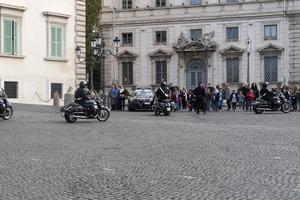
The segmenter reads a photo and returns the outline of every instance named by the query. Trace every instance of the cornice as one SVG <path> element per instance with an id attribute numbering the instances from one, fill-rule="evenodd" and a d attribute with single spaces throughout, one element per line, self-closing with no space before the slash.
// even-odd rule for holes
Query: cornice
<path id="1" fill-rule="evenodd" d="M 23 6 L 19 6 L 11 5 L 0 3 L 0 8 L 5 8 L 14 10 L 25 11 L 27 10 L 27 8 Z"/>
<path id="2" fill-rule="evenodd" d="M 178 9 L 182 9 L 202 7 L 222 7 L 238 5 L 238 6 L 250 4 L 272 3 L 278 3 L 278 0 L 259 0 L 261 1 L 244 2 L 226 3 L 221 2 L 221 3 L 204 4 L 200 5 L 180 5 L 161 7 L 144 7 L 140 8 L 124 9 L 116 9 L 108 7 L 104 7 L 105 9 L 106 10 L 102 10 L 101 13 L 123 12 L 125 12 L 142 11 L 161 10 Z"/>
<path id="3" fill-rule="evenodd" d="M 283 12 L 267 12 L 265 13 L 257 13 L 245 14 L 235 15 L 237 14 L 223 15 L 224 16 L 219 15 L 204 17 L 201 16 L 197 17 L 193 16 L 189 17 L 183 17 L 165 18 L 147 19 L 143 20 L 121 21 L 116 21 L 114 25 L 123 26 L 133 25 L 138 26 L 145 26 L 145 24 L 150 25 L 157 25 L 169 23 L 178 24 L 186 23 L 191 22 L 200 22 L 207 21 L 205 22 L 216 21 L 228 21 L 228 19 L 247 19 L 245 20 L 253 19 L 278 17 L 283 16 Z M 101 24 L 102 27 L 111 26 L 113 25 L 113 22 L 111 21 L 108 22 L 102 21 Z"/>
<path id="4" fill-rule="evenodd" d="M 70 17 L 70 15 L 58 13 L 46 11 L 42 13 L 46 16 L 52 16 L 57 17 L 66 18 L 66 19 Z"/>

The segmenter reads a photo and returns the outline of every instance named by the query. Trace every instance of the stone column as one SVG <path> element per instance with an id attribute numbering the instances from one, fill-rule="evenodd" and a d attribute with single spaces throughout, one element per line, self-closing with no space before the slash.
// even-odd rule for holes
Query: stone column
<path id="1" fill-rule="evenodd" d="M 81 48 L 83 55 L 84 57 L 85 55 L 85 50 L 86 40 L 85 42 L 86 34 L 85 26 L 86 20 L 86 13 L 85 8 L 86 10 L 86 4 L 85 0 L 76 0 L 75 3 L 76 1 L 75 9 L 76 7 L 75 26 L 75 33 L 76 31 L 75 40 L 75 44 Z M 75 68 L 76 84 L 77 85 L 78 85 L 80 81 L 86 80 L 86 68 L 85 64 L 79 64 L 77 59 L 75 55 L 76 70 Z M 75 48 L 74 51 L 75 53 Z"/>

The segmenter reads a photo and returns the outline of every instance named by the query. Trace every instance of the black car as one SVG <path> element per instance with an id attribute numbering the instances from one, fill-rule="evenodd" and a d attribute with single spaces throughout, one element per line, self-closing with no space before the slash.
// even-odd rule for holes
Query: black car
<path id="1" fill-rule="evenodd" d="M 154 97 L 154 95 L 153 91 L 149 88 L 139 88 L 135 90 L 132 96 L 128 100 L 128 109 L 129 111 L 142 110 L 151 110 L 152 108 L 153 101 Z"/>

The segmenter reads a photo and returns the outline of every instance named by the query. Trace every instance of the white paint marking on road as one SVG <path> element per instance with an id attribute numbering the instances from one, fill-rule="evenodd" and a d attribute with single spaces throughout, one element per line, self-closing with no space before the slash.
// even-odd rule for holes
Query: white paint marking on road
<path id="1" fill-rule="evenodd" d="M 274 159 L 281 159 L 281 157 L 274 157 Z"/>
<path id="2" fill-rule="evenodd" d="M 41 160 L 35 159 L 37 158 L 32 158 L 33 161 L 38 162 Z"/>
<path id="3" fill-rule="evenodd" d="M 194 179 L 196 177 L 191 176 L 181 175 L 177 175 L 176 177 L 188 179 Z"/>
<path id="4" fill-rule="evenodd" d="M 103 168 L 103 170 L 108 171 L 113 171 L 114 169 L 107 168 Z"/>

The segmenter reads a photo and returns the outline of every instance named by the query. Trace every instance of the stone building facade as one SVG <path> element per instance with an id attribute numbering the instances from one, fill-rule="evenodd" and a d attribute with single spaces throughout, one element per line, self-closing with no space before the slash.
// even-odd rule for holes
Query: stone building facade
<path id="1" fill-rule="evenodd" d="M 152 86 L 157 86 L 161 79 L 166 79 L 168 83 L 187 88 L 194 88 L 198 82 L 209 83 L 215 85 L 228 82 L 233 88 L 245 82 L 254 82 L 261 83 L 267 80 L 275 86 L 282 84 L 300 83 L 300 17 L 300 1 L 291 0 L 170 0 L 103 0 L 100 22 L 105 43 L 107 48 L 112 48 L 114 35 L 121 39 L 121 45 L 118 56 L 106 57 L 103 71 L 105 84 L 108 88 L 112 83 L 120 83 L 129 87 Z"/>
<path id="2" fill-rule="evenodd" d="M 0 86 L 5 89 L 11 101 L 20 103 L 43 104 L 52 104 L 53 93 L 57 91 L 63 100 L 64 93 L 71 87 L 75 89 L 80 80 L 86 80 L 85 66 L 77 63 L 75 48 L 79 45 L 83 50 L 85 47 L 85 0 L 53 0 L 49 1 L 43 0 L 39 1 L 33 0 L 0 0 L 0 82 Z"/>

